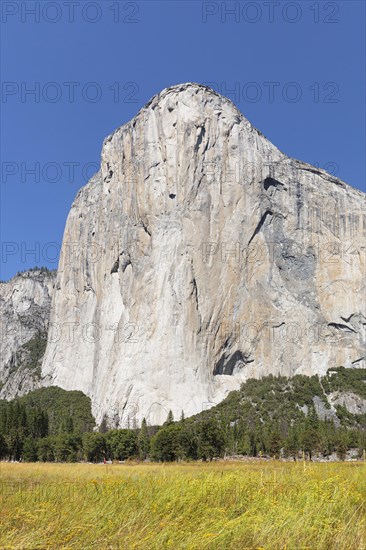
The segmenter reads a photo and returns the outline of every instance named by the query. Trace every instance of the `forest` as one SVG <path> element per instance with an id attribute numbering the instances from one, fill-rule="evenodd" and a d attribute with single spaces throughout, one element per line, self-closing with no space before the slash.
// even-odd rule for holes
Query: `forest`
<path id="1" fill-rule="evenodd" d="M 109 428 L 106 421 L 97 429 L 91 410 L 91 400 L 80 391 L 65 391 L 58 387 L 42 388 L 9 402 L 0 401 L 0 459 L 16 461 L 71 462 L 85 461 L 89 462 L 137 460 L 164 461 L 210 460 L 226 456 L 285 457 L 295 460 L 305 456 L 310 460 L 316 455 L 326 458 L 334 454 L 340 459 L 344 459 L 350 449 L 356 450 L 358 458 L 364 456 L 366 445 L 366 414 L 351 414 L 345 406 L 330 404 L 330 396 L 346 394 L 356 397 L 364 404 L 366 396 L 366 369 L 346 369 L 342 367 L 328 372 L 325 377 L 299 375 L 292 378 L 268 376 L 259 380 L 251 379 L 244 383 L 239 391 L 232 392 L 220 404 L 186 419 L 183 410 L 179 419 L 174 419 L 171 410 L 162 426 L 148 426 L 145 419 L 137 429 L 132 418 L 130 429 Z"/>

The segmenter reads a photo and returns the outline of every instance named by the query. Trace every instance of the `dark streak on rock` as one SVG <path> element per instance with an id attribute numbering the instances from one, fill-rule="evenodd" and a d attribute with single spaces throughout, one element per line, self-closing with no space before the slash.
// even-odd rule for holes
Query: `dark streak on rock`
<path id="1" fill-rule="evenodd" d="M 254 238 L 259 232 L 264 224 L 268 215 L 273 216 L 273 212 L 270 210 L 266 210 L 262 216 L 253 233 L 251 237 L 248 242 L 248 247 Z"/>

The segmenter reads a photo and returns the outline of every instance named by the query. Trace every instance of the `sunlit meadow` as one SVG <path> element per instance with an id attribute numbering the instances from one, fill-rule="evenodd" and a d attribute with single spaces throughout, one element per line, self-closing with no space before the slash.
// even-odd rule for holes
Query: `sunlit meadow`
<path id="1" fill-rule="evenodd" d="M 43 549 L 214 549 L 338 549 L 366 549 L 366 464 L 361 462 L 337 463 L 282 462 L 258 460 L 257 462 L 228 462 L 161 464 L 35 464 L 1 463 L 1 507 L 0 548 L 28 550 Z"/>

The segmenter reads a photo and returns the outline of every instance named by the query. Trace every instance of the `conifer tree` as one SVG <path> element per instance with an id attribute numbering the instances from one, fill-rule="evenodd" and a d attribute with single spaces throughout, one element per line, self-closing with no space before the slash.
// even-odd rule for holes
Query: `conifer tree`
<path id="1" fill-rule="evenodd" d="M 173 423 L 174 422 L 174 418 L 173 414 L 171 410 L 170 409 L 167 417 L 167 419 L 163 425 L 166 426 L 167 426 Z"/>
<path id="2" fill-rule="evenodd" d="M 146 420 L 145 417 L 142 421 L 141 428 L 138 437 L 138 445 L 139 455 L 140 459 L 145 460 L 147 457 L 149 453 L 150 443 L 147 426 Z"/>

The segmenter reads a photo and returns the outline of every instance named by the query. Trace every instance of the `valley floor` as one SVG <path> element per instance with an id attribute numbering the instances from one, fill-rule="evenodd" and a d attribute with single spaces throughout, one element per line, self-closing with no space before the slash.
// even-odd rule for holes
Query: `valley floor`
<path id="1" fill-rule="evenodd" d="M 87 550 L 170 549 L 246 549 L 287 550 L 296 549 L 359 550 L 366 549 L 366 464 L 358 462 L 340 463 L 287 463 L 273 461 L 162 464 L 84 464 L 0 463 L 0 503 L 1 507 L 0 548 L 25 550 L 64 549 Z"/>

